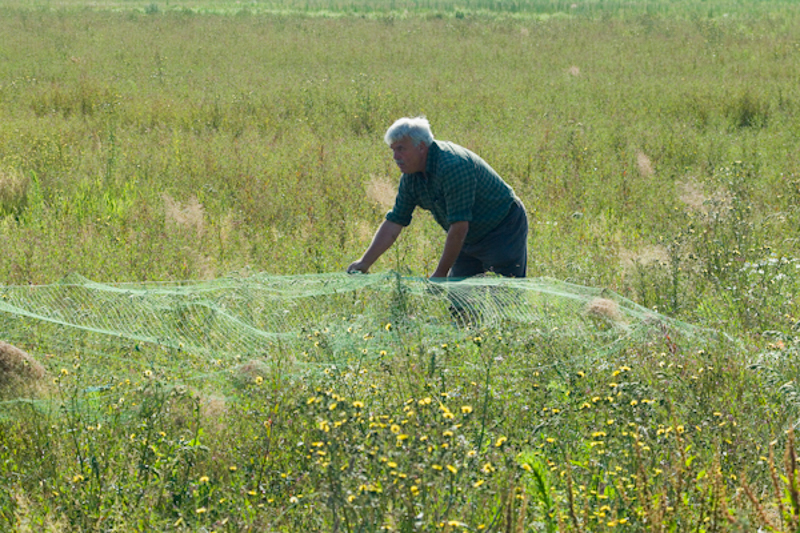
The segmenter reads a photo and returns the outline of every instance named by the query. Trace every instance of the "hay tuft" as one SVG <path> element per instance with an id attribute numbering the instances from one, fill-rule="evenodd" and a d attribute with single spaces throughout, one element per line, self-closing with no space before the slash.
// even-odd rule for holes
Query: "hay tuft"
<path id="1" fill-rule="evenodd" d="M 34 385 L 45 376 L 45 372 L 44 367 L 28 354 L 22 350 L 6 342 L 0 341 L 0 389 L 5 389 L 11 386 L 18 386 Z"/>
<path id="2" fill-rule="evenodd" d="M 607 298 L 598 297 L 593 299 L 587 303 L 584 309 L 586 315 L 592 318 L 602 320 L 611 323 L 621 323 L 624 319 L 618 304 L 614 301 Z"/>

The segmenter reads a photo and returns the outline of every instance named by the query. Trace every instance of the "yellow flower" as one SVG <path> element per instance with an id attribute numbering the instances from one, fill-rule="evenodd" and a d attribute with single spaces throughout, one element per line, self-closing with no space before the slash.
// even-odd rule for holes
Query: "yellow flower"
<path id="1" fill-rule="evenodd" d="M 197 514 L 202 514 L 207 512 L 207 508 L 205 507 L 199 507 L 201 508 L 197 508 L 196 511 Z"/>
<path id="2" fill-rule="evenodd" d="M 385 330 L 388 331 L 390 331 L 392 329 L 392 325 L 391 323 L 387 323 L 385 326 Z"/>
<path id="3" fill-rule="evenodd" d="M 447 465 L 447 469 L 453 474 L 456 474 L 458 471 L 457 467 L 456 467 L 452 465 Z"/>
<path id="4" fill-rule="evenodd" d="M 357 409 L 360 409 L 364 407 L 364 406 L 363 402 L 359 401 L 354 401 L 352 404 L 353 407 Z"/>
<path id="5" fill-rule="evenodd" d="M 260 385 L 263 381 L 263 377 L 259 376 L 256 376 L 255 380 L 254 378 L 254 381 L 256 385 Z"/>
<path id="6" fill-rule="evenodd" d="M 199 483 L 204 484 L 208 483 L 209 481 L 209 477 L 204 475 L 199 478 Z"/>
<path id="7" fill-rule="evenodd" d="M 495 447 L 500 447 L 507 441 L 507 437 L 503 436 L 502 436 L 498 438 L 495 443 Z"/>
<path id="8" fill-rule="evenodd" d="M 461 407 L 461 410 L 462 414 L 469 414 L 473 412 L 473 408 L 472 407 L 468 405 L 465 405 Z"/>

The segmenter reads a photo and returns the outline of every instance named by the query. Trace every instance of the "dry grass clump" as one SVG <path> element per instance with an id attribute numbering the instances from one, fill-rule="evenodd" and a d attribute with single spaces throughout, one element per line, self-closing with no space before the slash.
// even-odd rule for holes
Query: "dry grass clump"
<path id="1" fill-rule="evenodd" d="M 588 302 L 584 308 L 584 313 L 591 318 L 601 320 L 607 323 L 614 324 L 624 322 L 624 317 L 620 310 L 618 303 L 607 298 L 597 297 Z"/>
<path id="2" fill-rule="evenodd" d="M 640 176 L 647 178 L 653 176 L 655 172 L 653 166 L 652 162 L 648 156 L 643 152 L 639 151 L 637 154 L 637 166 Z"/>
<path id="3" fill-rule="evenodd" d="M 659 264 L 663 265 L 668 264 L 670 259 L 668 250 L 664 246 L 658 245 L 653 245 L 649 246 L 645 246 L 636 251 L 626 250 L 620 250 L 619 257 L 626 270 L 630 270 L 639 265 L 645 266 L 655 264 Z"/>
<path id="4" fill-rule="evenodd" d="M 30 179 L 17 170 L 12 168 L 0 168 L 0 215 L 13 214 L 18 214 L 24 207 L 27 201 L 27 195 Z"/>
<path id="5" fill-rule="evenodd" d="M 394 204 L 396 193 L 396 188 L 389 178 L 384 176 L 372 175 L 367 185 L 366 193 L 368 198 L 383 207 L 387 208 L 391 208 Z"/>
<path id="6" fill-rule="evenodd" d="M 194 231 L 199 240 L 205 232 L 205 210 L 203 206 L 195 196 L 190 197 L 186 204 L 182 204 L 166 193 L 162 195 L 165 206 L 165 216 L 167 222 Z"/>
<path id="7" fill-rule="evenodd" d="M 680 182 L 676 185 L 678 186 L 679 200 L 689 208 L 694 211 L 702 211 L 706 208 L 704 206 L 709 199 L 704 192 L 702 184 L 690 179 L 684 182 Z"/>
<path id="8" fill-rule="evenodd" d="M 234 369 L 236 381 L 242 385 L 262 380 L 271 372 L 266 362 L 255 359 L 246 361 Z"/>
<path id="9" fill-rule="evenodd" d="M 32 357 L 22 350 L 6 342 L 0 341 L 0 390 L 6 390 L 14 388 L 33 386 L 45 376 L 45 369 Z"/>

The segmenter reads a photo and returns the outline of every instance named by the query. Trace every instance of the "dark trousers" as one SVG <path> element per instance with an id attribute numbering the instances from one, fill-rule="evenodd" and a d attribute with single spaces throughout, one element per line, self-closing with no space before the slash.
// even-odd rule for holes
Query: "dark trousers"
<path id="1" fill-rule="evenodd" d="M 490 272 L 504 276 L 521 278 L 526 277 L 527 269 L 527 251 L 528 221 L 526 211 L 521 201 L 517 199 L 512 206 L 508 214 L 498 226 L 478 242 L 464 245 L 449 274 L 448 278 L 465 278 Z"/>

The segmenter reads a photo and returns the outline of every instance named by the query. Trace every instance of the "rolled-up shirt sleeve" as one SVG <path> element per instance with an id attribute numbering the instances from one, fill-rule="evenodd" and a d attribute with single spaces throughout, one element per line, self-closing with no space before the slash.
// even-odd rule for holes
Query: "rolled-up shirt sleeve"
<path id="1" fill-rule="evenodd" d="M 410 177 L 404 174 L 401 179 L 393 208 L 385 216 L 386 220 L 400 225 L 405 227 L 411 223 L 413 212 L 416 206 L 413 194 L 411 190 Z"/>

